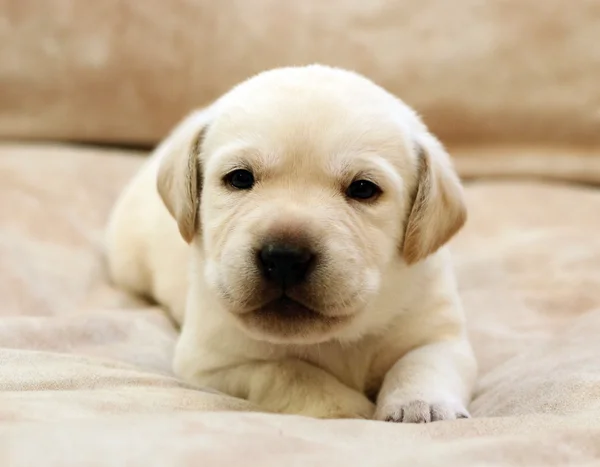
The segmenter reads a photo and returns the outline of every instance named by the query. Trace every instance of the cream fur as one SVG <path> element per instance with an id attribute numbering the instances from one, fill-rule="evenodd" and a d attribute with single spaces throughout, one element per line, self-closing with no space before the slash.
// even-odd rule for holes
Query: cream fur
<path id="1" fill-rule="evenodd" d="M 152 297 L 171 311 L 182 327 L 174 362 L 175 373 L 187 381 L 251 400 L 266 410 L 325 418 L 355 417 L 407 422 L 432 421 L 466 416 L 476 369 L 448 251 L 443 245 L 463 226 L 466 218 L 462 189 L 445 150 L 409 107 L 357 73 L 315 65 L 306 67 L 278 69 L 259 74 L 230 91 L 209 108 L 192 113 L 166 139 L 121 196 L 113 212 L 108 229 L 108 259 L 113 280 L 127 290 Z M 264 304 L 274 296 L 257 271 L 254 251 L 271 235 L 308 238 L 318 253 L 319 263 L 307 282 L 289 292 L 291 297 L 315 312 L 308 318 L 293 322 L 260 313 Z M 383 194 L 372 203 L 348 200 L 344 189 L 356 178 L 369 178 L 380 186 Z M 249 191 L 234 190 L 222 180 L 226 173 L 239 167 L 252 169 L 258 184 Z"/>

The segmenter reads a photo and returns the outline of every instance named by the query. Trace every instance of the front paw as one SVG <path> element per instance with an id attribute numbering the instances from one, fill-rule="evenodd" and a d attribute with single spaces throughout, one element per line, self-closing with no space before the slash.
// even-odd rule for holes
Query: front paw
<path id="1" fill-rule="evenodd" d="M 354 401 L 348 401 L 344 404 L 337 403 L 333 406 L 331 411 L 326 418 L 335 419 L 365 419 L 372 420 L 375 410 L 375 405 L 367 398 L 361 394 L 357 397 L 356 397 Z"/>
<path id="2" fill-rule="evenodd" d="M 462 404 L 451 401 L 440 400 L 434 401 L 430 401 L 414 398 L 416 399 L 392 399 L 385 401 L 382 405 L 377 407 L 375 419 L 383 421 L 401 423 L 427 423 L 445 420 L 452 420 L 462 418 L 470 418 L 469 414 Z"/>
<path id="3" fill-rule="evenodd" d="M 328 397 L 321 397 L 313 399 L 307 404 L 303 404 L 303 408 L 294 412 L 298 414 L 315 418 L 324 419 L 372 419 L 375 411 L 375 405 L 369 399 L 359 392 L 349 391 L 345 394 L 339 394 Z"/>

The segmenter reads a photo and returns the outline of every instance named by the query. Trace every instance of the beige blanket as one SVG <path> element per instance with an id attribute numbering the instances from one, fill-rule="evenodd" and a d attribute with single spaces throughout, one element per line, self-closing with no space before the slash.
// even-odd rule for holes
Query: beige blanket
<path id="1" fill-rule="evenodd" d="M 281 466 L 286 465 L 360 466 L 417 465 L 591 465 L 600 463 L 600 233 L 600 192 L 590 188 L 538 182 L 474 181 L 466 188 L 471 216 L 466 228 L 453 244 L 462 294 L 469 317 L 470 331 L 481 366 L 481 376 L 471 408 L 474 419 L 412 426 L 363 421 L 326 421 L 253 413 L 248 403 L 186 386 L 174 378 L 169 365 L 177 332 L 160 309 L 118 292 L 107 283 L 102 260 L 102 228 L 118 191 L 142 162 L 141 154 L 60 146 L 14 146 L 0 145 L 0 463 L 2 467 L 41 465 L 46 467 L 127 465 L 133 467 L 219 465 Z M 580 167 L 592 182 L 591 168 Z"/>

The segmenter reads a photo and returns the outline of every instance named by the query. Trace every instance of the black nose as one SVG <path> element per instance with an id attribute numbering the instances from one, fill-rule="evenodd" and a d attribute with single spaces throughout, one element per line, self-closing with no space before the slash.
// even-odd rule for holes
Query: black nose
<path id="1" fill-rule="evenodd" d="M 268 280 L 284 288 L 297 284 L 305 280 L 309 269 L 313 261 L 314 255 L 308 248 L 301 247 L 283 243 L 268 243 L 263 246 L 259 252 L 259 261 L 263 275 Z"/>

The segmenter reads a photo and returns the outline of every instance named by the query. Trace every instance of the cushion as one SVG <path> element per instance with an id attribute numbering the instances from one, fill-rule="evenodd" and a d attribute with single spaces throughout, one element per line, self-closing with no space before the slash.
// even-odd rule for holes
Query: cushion
<path id="1" fill-rule="evenodd" d="M 107 279 L 102 256 L 103 227 L 117 194 L 143 161 L 145 153 L 67 145 L 0 145 L 0 456 L 1 466 L 106 466 L 118 464 L 136 466 L 257 465 L 306 465 L 349 466 L 414 464 L 436 466 L 459 465 L 542 465 L 589 464 L 600 459 L 600 241 L 600 192 L 588 187 L 538 181 L 474 180 L 466 188 L 470 217 L 466 227 L 451 244 L 468 320 L 469 330 L 482 371 L 471 407 L 473 419 L 415 425 L 352 420 L 321 421 L 300 417 L 258 413 L 250 403 L 181 383 L 171 372 L 171 357 L 178 332 L 161 308 L 117 291 Z"/>

